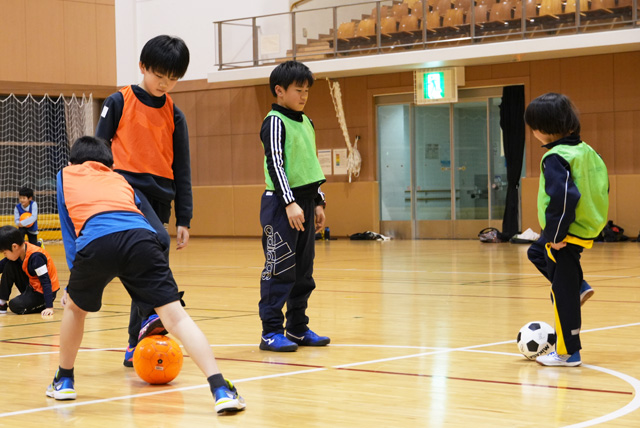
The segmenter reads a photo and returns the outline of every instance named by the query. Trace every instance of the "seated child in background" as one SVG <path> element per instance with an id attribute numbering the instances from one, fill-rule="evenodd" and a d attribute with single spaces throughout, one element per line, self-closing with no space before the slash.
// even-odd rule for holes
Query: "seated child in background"
<path id="1" fill-rule="evenodd" d="M 37 221 L 38 215 L 38 204 L 33 200 L 34 196 L 34 190 L 28 187 L 23 187 L 19 189 L 19 203 L 15 206 L 14 215 L 16 227 L 23 233 L 23 237 L 26 234 L 28 238 L 28 242 L 34 245 L 39 245 L 37 236 L 38 234 L 38 225 Z"/>
<path id="2" fill-rule="evenodd" d="M 0 314 L 5 314 L 8 306 L 15 314 L 28 314 L 40 312 L 44 318 L 54 314 L 53 305 L 59 285 L 56 268 L 49 254 L 39 246 L 24 242 L 24 232 L 12 226 L 2 226 L 0 230 L 0 249 L 4 254 L 5 258 L 0 261 Z M 10 300 L 11 290 L 15 283 L 21 294 Z"/>
<path id="3" fill-rule="evenodd" d="M 100 308 L 104 289 L 115 277 L 119 278 L 134 302 L 146 318 L 155 310 L 165 329 L 180 340 L 189 355 L 206 376 L 215 399 L 215 409 L 218 413 L 239 411 L 245 409 L 245 402 L 231 382 L 223 378 L 206 337 L 181 306 L 179 293 L 162 246 L 154 230 L 138 207 L 140 201 L 123 176 L 113 171 L 113 155 L 106 141 L 92 137 L 82 137 L 75 142 L 70 153 L 70 165 L 57 174 L 57 198 L 61 227 L 70 277 L 63 300 L 64 310 L 61 326 L 59 368 L 45 394 L 57 400 L 75 399 L 74 378 L 74 365 L 84 332 L 84 322 L 88 312 L 97 312 Z M 139 340 L 150 334 L 149 324 L 141 329 Z"/>

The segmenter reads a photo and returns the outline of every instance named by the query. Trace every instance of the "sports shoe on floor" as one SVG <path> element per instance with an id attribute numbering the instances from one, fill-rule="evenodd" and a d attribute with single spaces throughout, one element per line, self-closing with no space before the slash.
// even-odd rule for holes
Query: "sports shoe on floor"
<path id="1" fill-rule="evenodd" d="M 74 379 L 67 377 L 62 377 L 56 381 L 57 371 L 53 381 L 48 387 L 47 386 L 46 395 L 57 400 L 75 400 L 77 395 L 74 388 Z"/>
<path id="2" fill-rule="evenodd" d="M 0 314 L 6 314 L 8 309 L 8 303 L 3 303 L 5 304 L 0 304 Z"/>
<path id="3" fill-rule="evenodd" d="M 265 350 L 277 352 L 292 352 L 297 350 L 298 345 L 287 338 L 281 333 L 269 333 L 261 337 L 261 341 L 259 347 L 261 350 Z"/>
<path id="4" fill-rule="evenodd" d="M 311 330 L 307 330 L 306 332 L 299 334 L 294 334 L 288 331 L 286 333 L 286 337 L 293 342 L 301 346 L 325 346 L 330 343 L 330 338 L 325 336 L 319 336 Z"/>
<path id="5" fill-rule="evenodd" d="M 580 300 L 581 306 L 590 298 L 594 295 L 594 291 L 590 285 L 585 281 L 583 281 L 580 290 Z"/>
<path id="6" fill-rule="evenodd" d="M 232 412 L 236 412 L 244 410 L 246 406 L 245 401 L 238 393 L 237 390 L 231 381 L 225 379 L 227 385 L 217 388 L 214 393 L 215 403 L 215 409 L 217 413 Z"/>
<path id="7" fill-rule="evenodd" d="M 39 246 L 43 249 L 45 248 L 44 241 L 42 239 L 38 239 L 37 241 L 38 245 Z"/>
<path id="8" fill-rule="evenodd" d="M 163 325 L 162 322 L 157 314 L 154 314 L 142 322 L 142 326 L 138 337 L 138 341 L 142 340 L 145 337 L 152 335 L 164 335 L 168 334 L 168 332 Z"/>
<path id="9" fill-rule="evenodd" d="M 542 356 L 536 358 L 536 362 L 544 366 L 556 366 L 573 367 L 581 365 L 580 351 L 574 352 L 576 353 L 562 355 L 552 352 L 546 355 Z"/>
<path id="10" fill-rule="evenodd" d="M 135 347 L 133 347 L 127 346 L 124 359 L 123 364 L 126 367 L 133 367 L 133 356 L 135 349 Z"/>

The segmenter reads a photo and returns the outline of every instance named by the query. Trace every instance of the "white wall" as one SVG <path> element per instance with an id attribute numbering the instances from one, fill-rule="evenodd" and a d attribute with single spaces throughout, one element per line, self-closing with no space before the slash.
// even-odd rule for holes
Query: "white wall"
<path id="1" fill-rule="evenodd" d="M 285 12 L 289 11 L 289 0 L 230 0 L 115 0 L 116 26 L 117 72 L 117 82 L 119 86 L 138 83 L 141 78 L 138 68 L 139 54 L 146 41 L 159 34 L 169 34 L 183 38 L 189 47 L 191 59 L 189 68 L 183 80 L 206 79 L 208 74 L 215 70 L 216 39 L 213 22 L 216 21 Z M 233 40 L 241 46 L 246 45 L 246 40 Z M 228 50 L 240 49 L 236 46 L 227 48 Z"/>

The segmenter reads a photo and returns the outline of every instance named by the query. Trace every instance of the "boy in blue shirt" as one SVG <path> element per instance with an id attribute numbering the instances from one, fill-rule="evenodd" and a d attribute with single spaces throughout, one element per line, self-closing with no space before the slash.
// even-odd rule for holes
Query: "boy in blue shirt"
<path id="1" fill-rule="evenodd" d="M 34 245 L 42 246 L 37 239 L 38 231 L 38 225 L 37 221 L 38 215 L 38 205 L 36 201 L 34 201 L 34 190 L 28 187 L 23 187 L 19 189 L 19 202 L 14 209 L 14 215 L 16 227 L 25 235 L 28 237 L 28 242 Z"/>
<path id="2" fill-rule="evenodd" d="M 139 209 L 139 201 L 133 189 L 121 175 L 112 171 L 113 159 L 111 151 L 105 141 L 91 137 L 82 137 L 75 142 L 70 153 L 70 165 L 57 174 L 57 200 L 64 246 L 70 271 L 69 281 L 63 301 L 64 308 L 60 337 L 60 364 L 53 381 L 47 389 L 46 395 L 57 400 L 76 399 L 73 368 L 82 339 L 86 314 L 100 310 L 103 290 L 111 280 L 118 277 L 143 315 L 147 316 L 155 310 L 163 327 L 182 342 L 189 355 L 206 376 L 215 400 L 216 413 L 241 411 L 246 405 L 230 381 L 224 379 L 218 368 L 207 339 L 180 304 L 180 296 L 162 247 L 157 238 L 156 233 Z"/>

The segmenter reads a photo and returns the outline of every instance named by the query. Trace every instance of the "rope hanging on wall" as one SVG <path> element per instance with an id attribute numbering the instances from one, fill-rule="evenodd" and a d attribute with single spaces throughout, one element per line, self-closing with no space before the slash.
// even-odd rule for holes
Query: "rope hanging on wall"
<path id="1" fill-rule="evenodd" d="M 349 181 L 351 184 L 351 176 L 358 177 L 361 169 L 361 157 L 357 147 L 357 143 L 360 137 L 356 136 L 353 146 L 352 143 L 351 145 L 344 113 L 340 86 L 338 82 L 332 82 L 328 77 L 327 80 L 330 92 L 340 127 L 342 131 L 348 151 L 347 162 L 347 170 L 349 177 Z"/>

